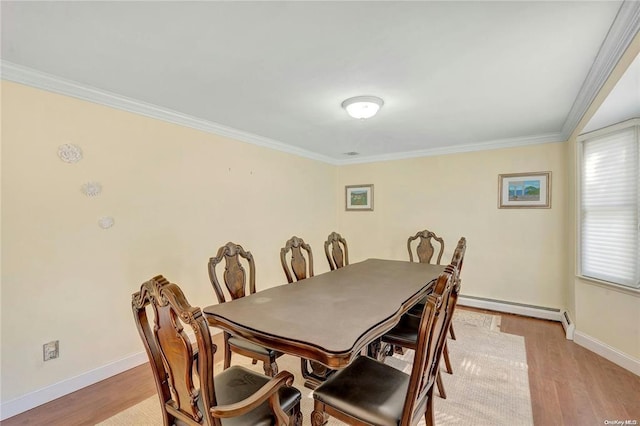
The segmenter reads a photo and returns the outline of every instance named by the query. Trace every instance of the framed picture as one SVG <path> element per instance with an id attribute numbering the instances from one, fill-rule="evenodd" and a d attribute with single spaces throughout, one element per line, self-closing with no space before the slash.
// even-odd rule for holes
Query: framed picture
<path id="1" fill-rule="evenodd" d="M 499 174 L 498 208 L 551 208 L 551 172 L 532 172 L 530 173 Z"/>
<path id="2" fill-rule="evenodd" d="M 346 211 L 373 211 L 373 184 L 366 184 L 364 185 L 351 185 L 345 186 L 346 202 Z"/>

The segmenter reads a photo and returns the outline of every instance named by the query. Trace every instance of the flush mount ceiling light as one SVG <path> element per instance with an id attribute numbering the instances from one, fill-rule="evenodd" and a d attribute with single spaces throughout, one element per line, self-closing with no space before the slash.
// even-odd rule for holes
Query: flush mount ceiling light
<path id="1" fill-rule="evenodd" d="M 354 118 L 364 119 L 373 117 L 383 105 L 384 102 L 381 98 L 373 96 L 356 96 L 358 97 L 353 97 L 346 100 L 342 103 L 342 107 L 346 110 L 348 114 Z"/>

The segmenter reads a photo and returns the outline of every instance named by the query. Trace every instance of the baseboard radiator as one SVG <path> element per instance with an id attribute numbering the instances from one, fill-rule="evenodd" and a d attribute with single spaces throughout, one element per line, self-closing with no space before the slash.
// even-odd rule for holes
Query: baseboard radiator
<path id="1" fill-rule="evenodd" d="M 553 308 L 500 300 L 464 295 L 460 295 L 458 302 L 459 305 L 508 313 L 561 322 L 568 340 L 573 340 L 575 326 L 568 313 L 565 309 Z"/>

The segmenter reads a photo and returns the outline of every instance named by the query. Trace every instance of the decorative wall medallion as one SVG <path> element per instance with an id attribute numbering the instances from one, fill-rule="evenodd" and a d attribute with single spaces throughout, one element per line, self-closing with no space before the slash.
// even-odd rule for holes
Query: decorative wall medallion
<path id="1" fill-rule="evenodd" d="M 89 197 L 93 197 L 99 195 L 102 191 L 102 187 L 100 183 L 96 182 L 89 182 L 82 185 L 81 190 L 83 194 Z"/>
<path id="2" fill-rule="evenodd" d="M 98 222 L 99 226 L 103 229 L 107 229 L 111 228 L 114 224 L 115 223 L 114 218 L 109 216 L 105 216 L 105 217 L 100 218 Z"/>
<path id="3" fill-rule="evenodd" d="M 72 144 L 64 144 L 58 147 L 58 155 L 61 160 L 67 163 L 75 163 L 79 161 L 83 158 L 82 150 L 79 146 Z"/>

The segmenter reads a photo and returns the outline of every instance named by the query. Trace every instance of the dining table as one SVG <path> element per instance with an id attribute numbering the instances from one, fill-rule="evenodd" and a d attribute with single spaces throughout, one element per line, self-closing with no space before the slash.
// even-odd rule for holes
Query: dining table
<path id="1" fill-rule="evenodd" d="M 242 337 L 256 344 L 322 364 L 330 371 L 346 367 L 368 345 L 393 328 L 407 311 L 430 292 L 437 278 L 444 270 L 445 266 L 396 260 L 368 259 L 292 283 L 276 286 L 228 302 L 204 307 L 203 313 L 209 324 L 233 335 Z M 308 383 L 308 387 L 315 387 L 323 378 L 317 377 Z"/>

